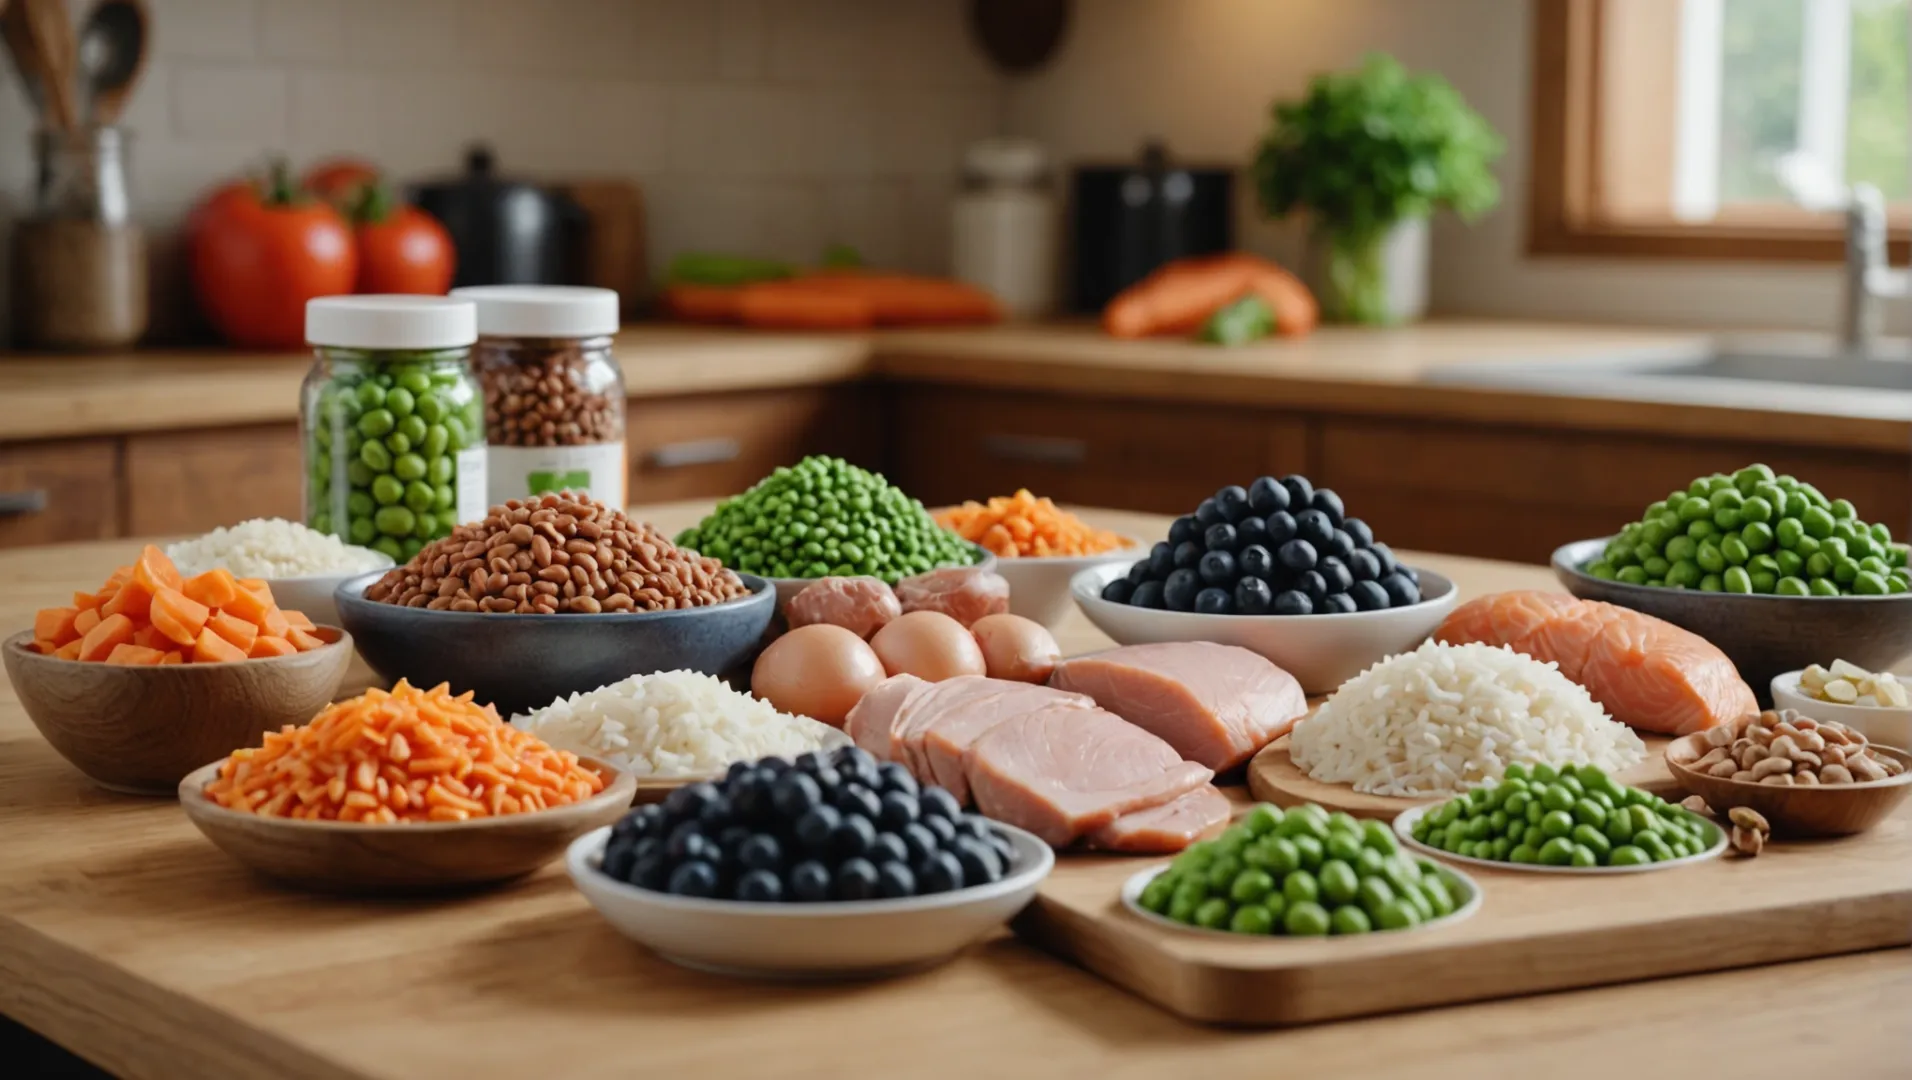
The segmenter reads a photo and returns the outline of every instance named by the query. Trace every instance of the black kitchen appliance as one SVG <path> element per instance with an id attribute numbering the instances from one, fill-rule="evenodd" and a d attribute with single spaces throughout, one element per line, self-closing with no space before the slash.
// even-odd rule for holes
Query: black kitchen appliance
<path id="1" fill-rule="evenodd" d="M 454 286 L 509 284 L 581 284 L 585 212 L 564 194 L 531 184 L 502 179 L 495 174 L 495 160 L 488 147 L 474 146 L 467 153 L 464 173 L 459 177 L 417 185 L 413 192 L 413 203 L 442 222 L 453 240 L 457 256 Z"/>
<path id="2" fill-rule="evenodd" d="M 1120 166 L 1078 166 L 1074 175 L 1071 221 L 1073 260 L 1072 307 L 1076 312 L 1097 313 L 1120 290 L 1137 281 L 1165 262 L 1186 256 L 1218 253 L 1233 249 L 1233 170 L 1225 167 L 1195 168 L 1172 162 L 1161 142 L 1147 143 L 1138 162 Z"/>

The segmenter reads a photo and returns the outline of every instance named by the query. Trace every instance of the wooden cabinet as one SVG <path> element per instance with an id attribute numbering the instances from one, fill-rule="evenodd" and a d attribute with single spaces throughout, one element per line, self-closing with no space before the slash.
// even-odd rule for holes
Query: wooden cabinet
<path id="1" fill-rule="evenodd" d="M 300 519 L 304 469 L 296 424 L 285 424 L 134 435 L 126 438 L 126 533 L 135 536 L 194 534 L 255 517 Z"/>
<path id="2" fill-rule="evenodd" d="M 883 431 L 876 403 L 878 388 L 858 385 L 630 401 L 627 413 L 626 440 L 630 463 L 628 500 L 633 504 L 720 497 L 743 491 L 773 469 L 819 452 L 839 456 L 866 467 L 882 467 Z"/>
<path id="3" fill-rule="evenodd" d="M 1185 513 L 1223 484 L 1246 483 L 1262 473 L 1308 472 L 1308 434 L 1303 420 L 1257 410 L 1192 404 L 1125 401 L 915 385 L 897 389 L 892 421 L 894 480 L 926 503 L 940 504 L 1010 493 L 1021 486 L 1064 502 L 1167 513 Z"/>
<path id="4" fill-rule="evenodd" d="M 113 439 L 97 438 L 0 445 L 0 548 L 113 538 L 121 534 L 118 443 Z"/>

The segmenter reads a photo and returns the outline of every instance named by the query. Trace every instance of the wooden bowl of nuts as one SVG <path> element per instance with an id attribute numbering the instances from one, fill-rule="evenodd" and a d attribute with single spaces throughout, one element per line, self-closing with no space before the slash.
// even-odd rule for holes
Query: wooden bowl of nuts
<path id="1" fill-rule="evenodd" d="M 1743 806 L 1759 813 L 1781 836 L 1834 836 L 1864 832 L 1888 817 L 1912 792 L 1912 752 L 1870 744 L 1864 735 L 1838 722 L 1821 722 L 1791 710 L 1767 711 L 1672 741 L 1665 752 L 1665 761 L 1677 784 L 1722 813 Z"/>

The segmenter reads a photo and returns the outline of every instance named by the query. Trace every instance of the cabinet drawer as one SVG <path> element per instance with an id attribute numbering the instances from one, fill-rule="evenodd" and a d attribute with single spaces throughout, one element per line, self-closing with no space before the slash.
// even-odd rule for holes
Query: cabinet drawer
<path id="1" fill-rule="evenodd" d="M 127 532 L 136 536 L 196 534 L 251 518 L 272 517 L 299 520 L 304 473 L 297 425 L 264 425 L 128 436 L 126 444 Z"/>
<path id="2" fill-rule="evenodd" d="M 1185 513 L 1224 484 L 1247 482 L 1262 473 L 1307 472 L 1306 423 L 1300 419 L 1224 407 L 1086 399 L 1065 396 L 909 386 L 899 393 L 894 432 L 900 483 L 926 503 L 940 504 L 1010 493 L 1021 486 L 1064 502 L 1164 513 Z"/>
<path id="3" fill-rule="evenodd" d="M 630 464 L 628 501 L 642 503 L 721 497 L 741 492 L 779 465 L 792 464 L 809 454 L 833 454 L 867 467 L 881 467 L 882 431 L 872 407 L 875 391 L 866 387 L 831 387 L 631 401 L 627 412 L 626 439 Z"/>
<path id="4" fill-rule="evenodd" d="M 112 538 L 120 535 L 118 446 L 115 440 L 103 438 L 0 445 L 0 548 Z"/>

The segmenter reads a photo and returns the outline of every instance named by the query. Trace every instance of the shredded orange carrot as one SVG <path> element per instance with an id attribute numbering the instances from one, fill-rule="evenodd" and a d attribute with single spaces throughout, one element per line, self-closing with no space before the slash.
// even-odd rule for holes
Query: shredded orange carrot
<path id="1" fill-rule="evenodd" d="M 604 789 L 604 778 L 567 751 L 556 750 L 535 737 L 502 722 L 493 707 L 475 705 L 470 692 L 453 697 L 446 683 L 426 692 L 402 680 L 389 692 L 375 689 L 322 710 L 310 723 L 266 734 L 261 747 L 236 750 L 223 764 L 204 794 L 219 806 L 260 815 L 374 823 L 461 821 L 566 804 L 589 798 Z"/>
<path id="2" fill-rule="evenodd" d="M 1019 489 L 1014 496 L 992 498 L 985 504 L 970 501 L 941 513 L 937 520 L 942 526 L 1004 558 L 1055 556 L 1076 556 L 1098 554 L 1129 546 L 1131 542 L 1115 533 L 1091 527 L 1072 514 L 1057 507 L 1048 497 L 1038 499 L 1026 489 Z"/>

